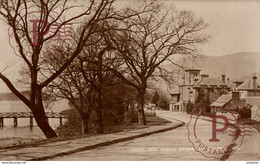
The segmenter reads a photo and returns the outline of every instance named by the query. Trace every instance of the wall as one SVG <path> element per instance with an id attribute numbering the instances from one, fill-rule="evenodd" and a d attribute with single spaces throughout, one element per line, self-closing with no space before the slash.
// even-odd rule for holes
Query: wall
<path id="1" fill-rule="evenodd" d="M 258 121 L 260 121 L 260 110 L 259 106 L 253 106 L 251 109 L 251 119 Z"/>
<path id="2" fill-rule="evenodd" d="M 248 96 L 249 97 L 253 97 L 260 96 L 260 91 L 258 90 L 249 90 L 248 93 L 247 97 Z"/>

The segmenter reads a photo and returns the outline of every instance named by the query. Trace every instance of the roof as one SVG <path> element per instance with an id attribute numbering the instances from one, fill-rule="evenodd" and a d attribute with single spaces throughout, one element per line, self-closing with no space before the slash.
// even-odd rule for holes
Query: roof
<path id="1" fill-rule="evenodd" d="M 202 71 L 200 69 L 196 69 L 190 68 L 192 69 L 187 69 L 184 71 Z"/>
<path id="2" fill-rule="evenodd" d="M 197 82 L 194 87 L 207 86 L 227 86 L 227 84 L 223 82 L 219 79 L 217 78 L 212 77 L 208 78 L 202 79 Z"/>
<path id="3" fill-rule="evenodd" d="M 246 79 L 242 84 L 237 87 L 237 89 L 242 90 L 252 89 L 253 88 L 251 79 Z"/>
<path id="4" fill-rule="evenodd" d="M 170 95 L 180 95 L 182 93 L 170 93 Z"/>
<path id="5" fill-rule="evenodd" d="M 253 81 L 252 78 L 248 78 L 250 79 L 247 79 L 241 84 L 236 88 L 239 90 L 248 90 L 253 89 L 253 85 Z M 254 89 L 255 90 L 259 90 L 259 85 L 257 85 L 257 89 Z M 255 77 L 254 75 L 253 79 Z"/>
<path id="6" fill-rule="evenodd" d="M 182 105 L 184 103 L 181 101 L 179 102 L 178 102 L 172 105 Z"/>
<path id="7" fill-rule="evenodd" d="M 251 105 L 254 106 L 260 106 L 260 97 L 244 97 L 240 99 L 245 100 L 246 103 Z"/>
<path id="8" fill-rule="evenodd" d="M 223 95 L 221 96 L 217 99 L 217 100 L 213 102 L 210 106 L 218 107 L 222 107 L 232 99 L 232 95 Z"/>
<path id="9" fill-rule="evenodd" d="M 243 83 L 244 81 L 236 79 L 238 80 L 234 81 L 234 83 Z"/>
<path id="10" fill-rule="evenodd" d="M 230 88 L 236 88 L 236 84 L 232 82 L 228 82 L 230 83 L 227 83 L 227 86 Z"/>
<path id="11" fill-rule="evenodd" d="M 201 77 L 205 77 L 208 78 L 210 76 L 207 74 L 201 74 Z"/>

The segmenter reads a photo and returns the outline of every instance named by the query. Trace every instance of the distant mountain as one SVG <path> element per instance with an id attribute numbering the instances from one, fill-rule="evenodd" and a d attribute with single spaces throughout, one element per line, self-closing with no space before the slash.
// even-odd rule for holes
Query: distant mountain
<path id="1" fill-rule="evenodd" d="M 15 101 L 20 100 L 12 93 L 0 93 L 0 101 Z"/>
<path id="2" fill-rule="evenodd" d="M 0 93 L 0 101 L 19 101 L 21 100 L 12 93 Z M 23 94 L 23 95 L 27 97 L 29 96 L 29 93 L 25 91 L 21 93 Z"/>
<path id="3" fill-rule="evenodd" d="M 243 81 L 247 79 L 249 79 L 252 78 L 255 74 L 257 78 L 257 82 L 259 86 L 260 84 L 260 71 L 258 72 L 250 73 L 238 79 L 238 80 Z"/>
<path id="4" fill-rule="evenodd" d="M 232 80 L 234 81 L 238 79 L 241 79 L 246 76 L 253 73 L 258 72 L 260 71 L 260 53 L 242 52 L 238 53 L 230 54 L 227 55 L 221 56 L 208 56 L 204 55 L 194 61 L 190 58 L 184 58 L 179 61 L 181 62 L 183 66 L 188 68 L 193 66 L 194 68 L 198 68 L 202 70 L 201 73 L 204 74 L 208 74 L 216 77 L 220 77 L 223 73 L 224 74 Z"/>
<path id="5" fill-rule="evenodd" d="M 222 74 L 224 74 L 231 80 L 229 81 L 244 80 L 251 77 L 256 73 L 258 80 L 258 84 L 260 84 L 260 53 L 244 52 L 237 53 L 220 56 L 209 56 L 203 55 L 198 58 L 194 59 L 190 57 L 180 58 L 178 59 L 177 63 L 185 68 L 196 68 L 201 69 L 201 74 L 208 74 L 215 77 L 221 77 Z M 169 99 L 169 92 L 174 92 L 178 91 L 177 84 L 170 87 L 161 81 L 153 84 L 158 88 L 161 88 L 161 93 L 164 93 L 164 98 L 166 95 Z M 171 64 L 166 64 L 164 67 L 167 69 L 176 69 L 177 67 Z M 182 71 L 180 71 L 180 75 L 176 81 L 177 83 L 182 81 L 181 78 Z"/>

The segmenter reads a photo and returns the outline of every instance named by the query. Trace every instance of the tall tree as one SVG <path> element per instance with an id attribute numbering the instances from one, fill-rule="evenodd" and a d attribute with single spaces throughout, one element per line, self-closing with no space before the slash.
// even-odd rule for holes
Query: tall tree
<path id="1" fill-rule="evenodd" d="M 129 27 L 124 30 L 117 32 L 110 33 L 112 44 L 120 55 L 124 60 L 125 64 L 123 68 L 128 71 L 124 75 L 117 74 L 130 85 L 137 89 L 138 93 L 139 111 L 142 116 L 142 121 L 145 126 L 146 122 L 144 112 L 144 97 L 148 84 L 148 80 L 155 76 L 162 76 L 167 71 L 163 66 L 164 63 L 170 63 L 178 66 L 178 63 L 175 63 L 173 59 L 176 54 L 197 56 L 199 53 L 197 47 L 198 45 L 207 42 L 208 36 L 202 33 L 206 26 L 202 19 L 199 19 L 194 16 L 192 12 L 186 11 L 178 11 L 174 9 L 169 10 L 169 9 L 156 1 L 151 1 L 151 3 L 143 5 L 144 8 L 150 8 L 149 12 L 145 14 L 140 14 L 124 21 L 120 22 L 120 26 Z M 138 9 L 137 9 L 131 12 L 138 12 Z M 126 76 L 131 78 L 127 79 Z"/>
<path id="2" fill-rule="evenodd" d="M 38 0 L 35 1 L 31 0 L 2 0 L 0 3 L 0 14 L 5 22 L 10 28 L 10 33 L 14 38 L 17 45 L 17 49 L 15 45 L 14 47 L 15 53 L 20 56 L 23 62 L 25 62 L 30 72 L 30 99 L 26 98 L 1 71 L 0 77 L 14 94 L 24 102 L 31 110 L 38 125 L 43 132 L 46 138 L 52 138 L 57 136 L 55 132 L 51 127 L 47 121 L 43 104 L 42 95 L 42 90 L 49 84 L 67 68 L 79 54 L 83 48 L 86 42 L 95 31 L 94 27 L 96 23 L 105 19 L 112 19 L 112 17 L 116 17 L 116 13 L 112 13 L 113 7 L 112 9 L 113 0 L 92 0 L 82 3 L 81 8 L 72 1 L 64 0 L 54 0 L 50 1 Z M 68 51 L 70 51 L 69 56 L 70 55 L 57 71 L 52 74 L 42 75 L 41 72 L 42 65 L 40 59 L 42 57 L 48 57 L 48 54 L 52 52 L 50 45 L 52 40 L 56 40 L 63 36 L 60 30 L 65 28 L 64 26 L 74 23 L 78 24 L 78 22 L 85 22 L 78 30 L 79 36 L 77 39 L 71 40 L 75 46 Z M 62 41 L 58 46 L 66 45 L 66 42 Z M 53 32 L 49 32 L 51 28 Z"/>
<path id="3" fill-rule="evenodd" d="M 98 133 L 103 133 L 104 130 L 103 125 L 102 106 L 103 102 L 102 100 L 104 89 L 108 90 L 109 87 L 118 84 L 118 80 L 115 75 L 111 72 L 103 69 L 103 65 L 116 69 L 120 64 L 120 60 L 114 59 L 105 53 L 110 49 L 103 43 L 101 38 L 97 37 L 98 33 L 91 37 L 83 49 L 81 53 L 65 71 L 58 77 L 48 86 L 46 91 L 47 93 L 56 97 L 68 100 L 74 107 L 81 116 L 82 126 L 82 134 L 88 133 L 88 124 L 90 117 L 91 111 L 96 111 L 98 116 L 97 118 L 98 128 Z M 68 55 L 66 50 L 62 49 L 56 50 L 60 52 L 60 56 L 51 55 L 46 63 L 46 67 L 44 69 L 45 72 L 53 73 L 57 71 L 60 67 Z M 89 63 L 85 60 L 86 58 L 96 64 Z"/>

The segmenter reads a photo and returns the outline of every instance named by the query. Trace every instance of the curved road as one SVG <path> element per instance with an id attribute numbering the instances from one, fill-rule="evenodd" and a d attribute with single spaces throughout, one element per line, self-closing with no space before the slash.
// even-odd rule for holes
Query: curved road
<path id="1" fill-rule="evenodd" d="M 161 111 L 156 111 L 157 115 L 163 118 L 170 120 L 176 119 L 182 121 L 186 123 L 185 125 L 176 129 L 165 132 L 144 137 L 131 140 L 130 141 L 122 142 L 108 146 L 90 150 L 80 152 L 66 156 L 57 157 L 49 160 L 66 161 L 110 161 L 114 160 L 133 161 L 165 161 L 206 160 L 219 160 L 217 159 L 204 157 L 201 153 L 194 151 L 191 142 L 189 142 L 188 137 L 187 123 L 189 122 L 190 116 L 186 114 L 177 112 Z M 212 122 L 204 120 L 201 120 L 198 128 L 197 129 L 197 133 L 200 133 L 202 138 L 207 136 L 206 134 L 211 133 L 212 126 Z M 225 142 L 232 142 L 233 137 L 229 136 L 227 132 L 219 132 L 218 136 L 225 138 Z M 242 147 L 240 151 L 235 152 L 233 156 L 236 156 L 237 153 L 239 157 L 245 151 Z M 218 154 L 217 157 L 219 158 L 224 154 Z M 250 160 L 260 160 L 259 156 L 255 159 Z M 256 150 L 256 152 L 251 152 L 253 157 L 253 153 L 258 154 Z M 256 136 L 260 134 L 254 134 Z M 246 141 L 248 142 L 248 138 Z"/>

